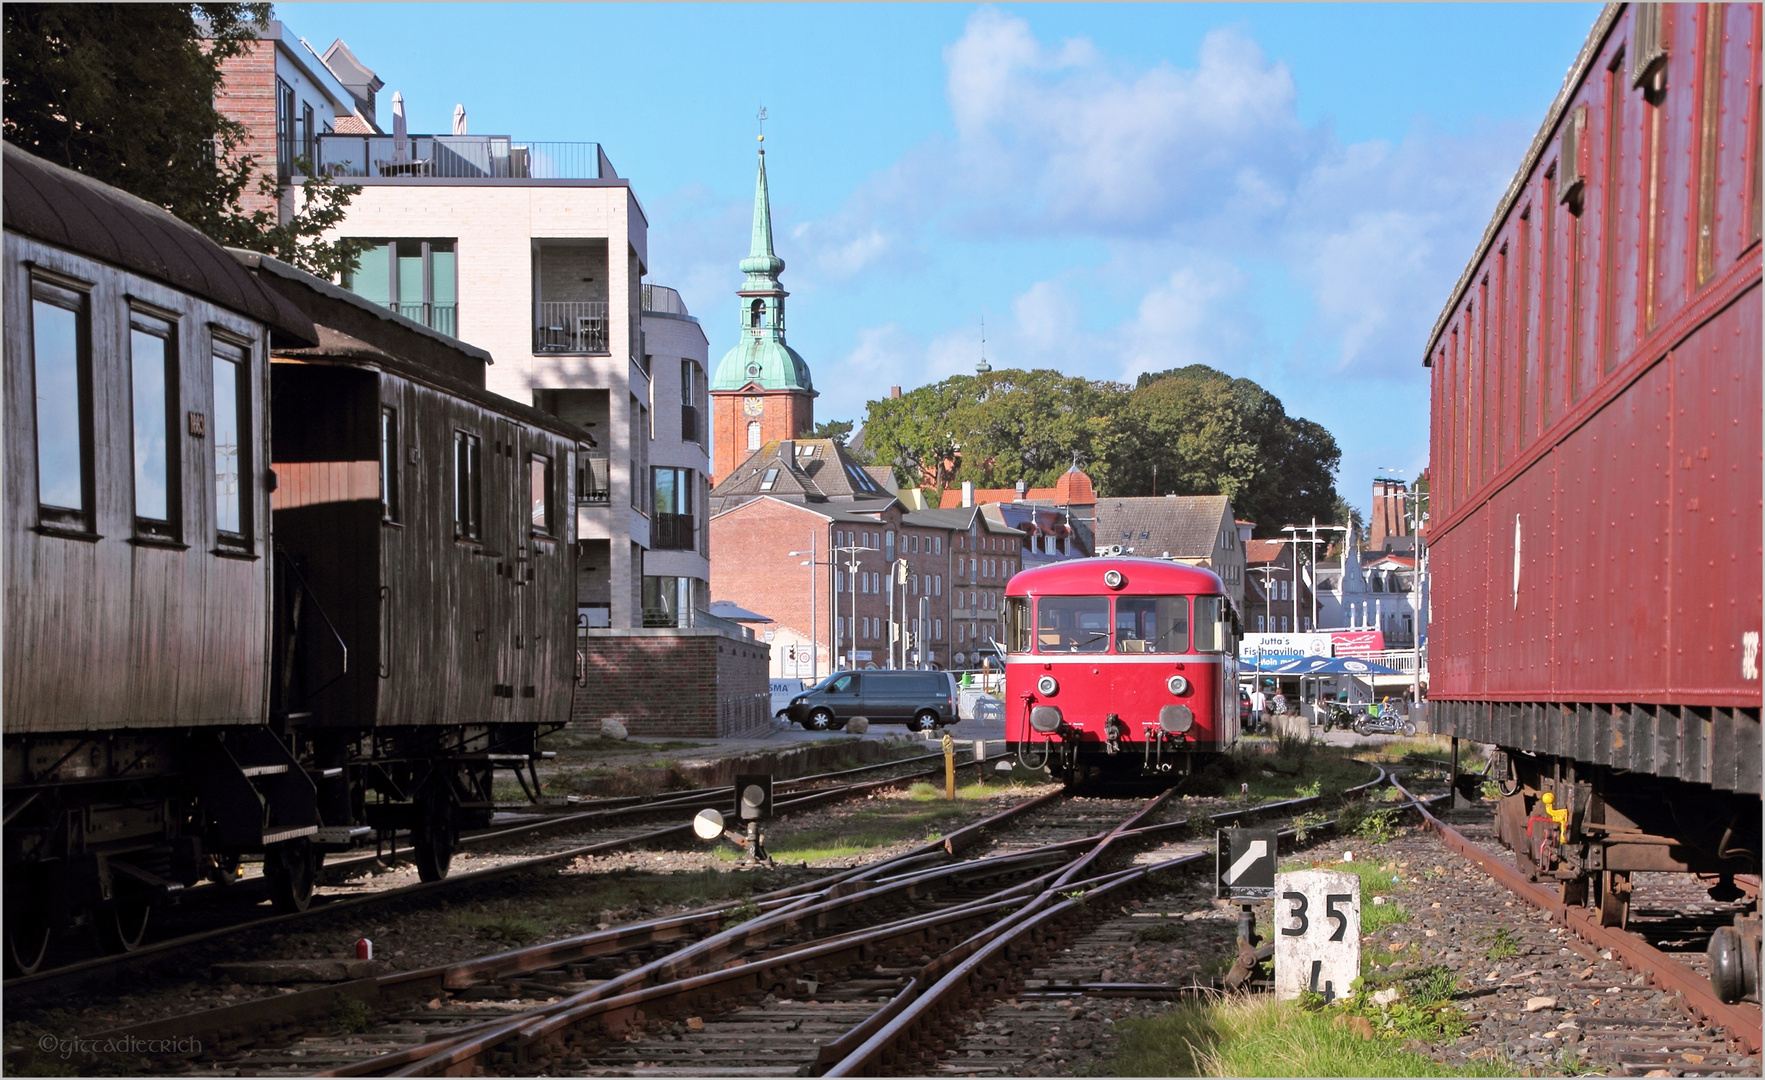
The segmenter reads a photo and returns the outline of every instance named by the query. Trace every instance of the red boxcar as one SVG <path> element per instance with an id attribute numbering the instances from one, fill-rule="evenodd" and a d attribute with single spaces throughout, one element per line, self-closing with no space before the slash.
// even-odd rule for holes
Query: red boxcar
<path id="1" fill-rule="evenodd" d="M 1073 781 L 1088 776 L 1186 775 L 1212 755 L 1228 749 L 1238 738 L 1234 617 L 1221 580 L 1209 570 L 1155 559 L 1108 557 L 1061 562 L 1014 574 L 1006 589 L 1006 717 L 1008 746 L 1026 766 L 1048 765 L 1056 776 Z"/>
<path id="2" fill-rule="evenodd" d="M 1433 332 L 1424 362 L 1432 368 L 1430 715 L 1438 730 L 1496 745 L 1503 793 L 1498 828 L 1529 873 L 1561 882 L 1566 896 L 1591 898 L 1611 925 L 1625 920 L 1631 871 L 1758 872 L 1761 828 L 1761 404 L 1760 7 L 1756 5 L 1615 5 L 1602 13 Z M 1567 827 L 1526 828 L 1567 807 Z"/>

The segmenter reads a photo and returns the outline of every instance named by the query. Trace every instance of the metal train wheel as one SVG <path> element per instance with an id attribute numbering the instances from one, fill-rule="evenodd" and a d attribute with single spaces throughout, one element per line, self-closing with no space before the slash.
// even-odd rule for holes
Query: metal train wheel
<path id="1" fill-rule="evenodd" d="M 8 976 L 20 976 L 32 974 L 40 967 L 46 955 L 51 938 L 51 930 L 46 921 L 33 914 L 10 916 L 5 931 L 6 946 L 5 955 L 5 971 Z"/>
<path id="2" fill-rule="evenodd" d="M 307 837 L 270 844 L 264 853 L 264 877 L 270 888 L 272 901 L 277 910 L 286 913 L 296 913 L 306 911 L 312 899 L 317 876 L 318 858 Z"/>
<path id="3" fill-rule="evenodd" d="M 108 953 L 132 952 L 140 946 L 144 938 L 151 912 L 151 899 L 145 896 L 124 894 L 100 906 L 93 914 L 93 925 L 101 948 Z"/>
<path id="4" fill-rule="evenodd" d="M 412 831 L 414 860 L 421 880 L 425 882 L 439 881 L 446 877 L 454 851 L 457 835 L 454 801 L 447 792 L 419 799 L 419 819 Z"/>

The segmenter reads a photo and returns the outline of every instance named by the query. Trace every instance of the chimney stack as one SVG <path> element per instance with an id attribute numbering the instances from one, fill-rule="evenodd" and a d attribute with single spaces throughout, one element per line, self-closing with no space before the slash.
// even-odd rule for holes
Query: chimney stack
<path id="1" fill-rule="evenodd" d="M 795 467 L 795 441 L 791 439 L 785 439 L 780 441 L 778 453 L 778 457 L 792 467 Z"/>
<path id="2" fill-rule="evenodd" d="M 890 393 L 889 395 L 891 399 L 899 399 L 902 395 L 900 386 L 895 385 L 890 387 Z"/>
<path id="3" fill-rule="evenodd" d="M 1027 492 L 1027 481 L 1020 479 L 1015 483 L 1015 500 L 1021 502 L 1026 498 Z"/>
<path id="4" fill-rule="evenodd" d="M 965 508 L 969 508 L 974 506 L 974 489 L 972 481 L 962 481 L 962 493 L 961 506 Z"/>

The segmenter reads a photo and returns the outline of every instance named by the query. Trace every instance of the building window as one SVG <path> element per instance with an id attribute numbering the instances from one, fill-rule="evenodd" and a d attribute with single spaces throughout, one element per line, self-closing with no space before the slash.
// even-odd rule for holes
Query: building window
<path id="1" fill-rule="evenodd" d="M 86 299 L 84 294 L 39 281 L 32 281 L 32 335 L 39 513 L 41 523 L 91 531 L 90 398 L 89 344 L 84 316 Z"/>
<path id="2" fill-rule="evenodd" d="M 478 436 L 457 429 L 454 436 L 454 531 L 457 539 L 476 541 L 482 539 L 482 472 L 481 441 Z"/>
<path id="3" fill-rule="evenodd" d="M 661 576 L 645 576 L 642 580 L 642 620 L 645 628 L 687 627 L 692 625 L 692 589 L 693 579 L 685 577 Z"/>
<path id="4" fill-rule="evenodd" d="M 398 428 L 397 412 L 394 408 L 382 406 L 381 413 L 380 448 L 380 495 L 383 521 L 395 522 L 399 520 L 399 495 Z"/>
<path id="5" fill-rule="evenodd" d="M 134 494 L 134 506 L 137 534 L 175 540 L 175 523 L 179 520 L 176 481 L 177 444 L 170 435 L 177 429 L 172 415 L 178 403 L 173 329 L 168 322 L 133 311 L 130 329 Z"/>
<path id="6" fill-rule="evenodd" d="M 693 512 L 695 475 L 691 469 L 657 467 L 652 469 L 653 518 L 651 530 L 651 548 L 662 550 L 690 550 L 694 548 L 695 517 Z"/>
<path id="7" fill-rule="evenodd" d="M 277 100 L 276 135 L 276 174 L 279 181 L 286 183 L 292 175 L 292 164 L 295 154 L 296 99 L 293 89 L 279 78 L 276 85 Z"/>
<path id="8" fill-rule="evenodd" d="M 759 490 L 764 491 L 771 491 L 775 486 L 780 470 L 776 468 L 766 469 L 760 485 Z"/>
<path id="9" fill-rule="evenodd" d="M 367 246 L 353 271 L 345 275 L 344 287 L 368 300 L 449 336 L 457 336 L 457 268 L 454 238 L 408 239 L 364 239 Z"/>
<path id="10" fill-rule="evenodd" d="M 684 357 L 680 362 L 681 382 L 680 394 L 681 408 L 681 438 L 683 442 L 701 442 L 701 435 L 697 404 L 700 388 L 700 371 L 697 363 Z"/>
<path id="11" fill-rule="evenodd" d="M 747 425 L 747 448 L 750 452 L 758 450 L 761 445 L 761 424 L 757 421 L 750 421 Z"/>
<path id="12" fill-rule="evenodd" d="M 531 454 L 529 458 L 530 520 L 532 530 L 538 534 L 549 536 L 555 533 L 553 518 L 551 493 L 553 480 L 552 459 L 546 455 Z"/>
<path id="13" fill-rule="evenodd" d="M 208 426 L 213 448 L 216 504 L 216 528 L 219 542 L 243 545 L 250 541 L 243 478 L 250 475 L 247 430 L 242 420 L 249 415 L 249 381 L 246 349 L 228 342 L 215 341 L 212 353 L 213 383 L 213 419 Z"/>

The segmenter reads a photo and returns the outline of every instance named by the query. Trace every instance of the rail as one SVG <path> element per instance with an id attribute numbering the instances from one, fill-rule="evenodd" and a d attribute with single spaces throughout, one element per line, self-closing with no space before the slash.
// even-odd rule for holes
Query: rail
<path id="1" fill-rule="evenodd" d="M 611 170 L 599 143 L 591 142 L 517 142 L 507 136 L 412 135 L 401 139 L 391 135 L 326 134 L 317 138 L 317 174 L 335 178 L 523 180 L 542 179 L 607 179 Z"/>
<path id="2" fill-rule="evenodd" d="M 692 318 L 678 291 L 674 288 L 660 285 L 645 284 L 641 288 L 640 304 L 643 311 Z"/>
<path id="3" fill-rule="evenodd" d="M 533 332 L 533 350 L 536 354 L 551 353 L 590 355 L 610 355 L 608 331 L 608 303 L 604 301 L 543 301 L 536 304 Z"/>

